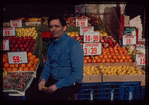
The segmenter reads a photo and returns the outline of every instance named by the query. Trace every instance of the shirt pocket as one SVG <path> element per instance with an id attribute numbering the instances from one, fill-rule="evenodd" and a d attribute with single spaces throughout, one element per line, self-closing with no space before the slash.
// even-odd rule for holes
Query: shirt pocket
<path id="1" fill-rule="evenodd" d="M 62 66 L 64 67 L 58 66 L 57 69 L 57 73 L 56 77 L 61 78 L 63 78 L 67 76 L 71 73 L 71 67 L 66 67 Z"/>

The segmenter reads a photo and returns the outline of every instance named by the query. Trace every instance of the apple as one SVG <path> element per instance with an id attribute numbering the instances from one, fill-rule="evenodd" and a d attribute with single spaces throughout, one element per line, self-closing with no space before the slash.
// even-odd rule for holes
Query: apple
<path id="1" fill-rule="evenodd" d="M 28 53 L 30 49 L 28 48 L 26 48 L 26 50 Z"/>
<path id="2" fill-rule="evenodd" d="M 17 43 L 20 44 L 21 44 L 21 40 L 18 40 Z"/>
<path id="3" fill-rule="evenodd" d="M 14 40 L 12 40 L 12 44 L 16 44 L 16 41 Z"/>
<path id="4" fill-rule="evenodd" d="M 23 48 L 23 44 L 20 44 L 19 47 L 22 48 Z"/>
<path id="5" fill-rule="evenodd" d="M 12 48 L 12 51 L 16 51 L 16 49 L 14 48 Z"/>
<path id="6" fill-rule="evenodd" d="M 21 51 L 25 51 L 25 50 L 22 46 Z"/>
<path id="7" fill-rule="evenodd" d="M 28 43 L 26 43 L 25 45 L 24 43 L 24 48 L 27 48 L 28 47 Z"/>
<path id="8" fill-rule="evenodd" d="M 15 43 L 14 48 L 18 48 L 18 44 L 16 44 Z"/>
<path id="9" fill-rule="evenodd" d="M 20 48 L 17 48 L 16 51 L 20 51 Z"/>

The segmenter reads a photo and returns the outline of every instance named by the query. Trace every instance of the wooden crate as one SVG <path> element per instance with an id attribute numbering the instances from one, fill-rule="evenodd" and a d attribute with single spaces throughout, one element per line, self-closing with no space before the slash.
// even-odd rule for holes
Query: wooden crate
<path id="1" fill-rule="evenodd" d="M 101 75 L 84 75 L 83 78 L 82 83 L 97 83 L 101 82 Z"/>

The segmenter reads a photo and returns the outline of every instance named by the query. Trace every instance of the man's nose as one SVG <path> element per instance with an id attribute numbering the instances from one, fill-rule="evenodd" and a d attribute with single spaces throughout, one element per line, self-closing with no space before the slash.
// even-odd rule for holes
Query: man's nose
<path id="1" fill-rule="evenodd" d="M 53 27 L 49 30 L 54 31 L 55 31 L 55 27 Z"/>

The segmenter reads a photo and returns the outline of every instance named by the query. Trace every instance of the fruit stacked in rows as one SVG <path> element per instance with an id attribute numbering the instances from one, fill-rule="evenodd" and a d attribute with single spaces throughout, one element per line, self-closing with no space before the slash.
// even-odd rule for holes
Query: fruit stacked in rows
<path id="1" fill-rule="evenodd" d="M 142 69 L 136 68 L 132 66 L 112 66 L 114 67 L 109 66 L 105 67 L 107 66 L 103 67 L 101 64 L 99 67 L 99 68 L 101 71 L 103 75 L 140 75 L 145 74 L 145 71 L 142 71 Z"/>
<path id="2" fill-rule="evenodd" d="M 98 68 L 94 66 L 88 67 L 90 66 L 86 67 L 83 67 L 83 75 L 99 75 L 100 73 Z"/>
<path id="3" fill-rule="evenodd" d="M 111 48 L 106 48 L 102 49 L 102 54 L 101 55 L 93 56 L 93 61 L 91 62 L 96 63 L 106 63 L 104 62 L 108 63 L 113 62 L 111 63 L 116 62 L 132 62 L 132 60 L 129 55 L 126 49 L 124 48 L 126 47 L 113 47 L 115 48 L 109 47 Z"/>
<path id="4" fill-rule="evenodd" d="M 28 52 L 27 56 L 28 54 L 28 63 L 26 64 L 18 64 L 20 65 L 16 64 L 9 64 L 8 62 L 8 58 L 7 54 L 3 54 L 3 70 L 4 68 L 7 72 L 14 71 L 18 71 L 18 67 L 19 65 L 19 70 L 22 71 L 35 71 L 38 63 L 39 62 L 39 58 L 37 58 L 34 54 L 33 56 L 32 52 Z"/>
<path id="5" fill-rule="evenodd" d="M 34 40 L 35 39 L 36 39 L 38 33 L 37 32 L 35 29 L 35 27 L 29 28 L 25 28 L 21 27 L 23 28 L 15 28 L 16 32 L 16 36 L 21 37 L 22 36 L 26 37 L 27 36 L 32 36 Z"/>
<path id="6" fill-rule="evenodd" d="M 34 40 L 32 36 L 25 36 L 27 37 L 20 36 L 22 37 L 10 36 L 9 37 L 7 36 L 2 39 L 9 39 L 9 52 L 14 51 L 25 51 L 30 52 L 28 51 L 32 52 L 35 46 L 35 38 Z"/>

